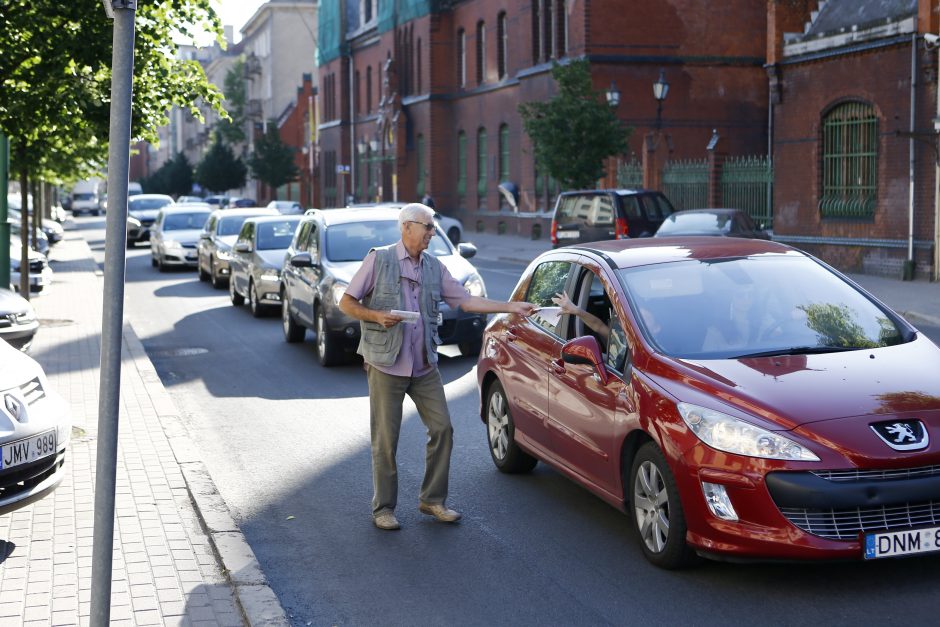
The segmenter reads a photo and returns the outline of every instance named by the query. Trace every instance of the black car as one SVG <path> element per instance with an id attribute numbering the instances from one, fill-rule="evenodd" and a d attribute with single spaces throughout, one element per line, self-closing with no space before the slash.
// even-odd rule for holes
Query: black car
<path id="1" fill-rule="evenodd" d="M 338 304 L 354 274 L 371 248 L 395 243 L 400 237 L 398 218 L 399 209 L 391 207 L 351 208 L 308 211 L 303 217 L 286 254 L 280 282 L 283 331 L 287 342 L 303 341 L 307 328 L 315 330 L 318 361 L 324 366 L 330 366 L 341 362 L 347 353 L 355 351 L 360 335 L 360 323 L 339 310 Z M 439 224 L 426 252 L 439 259 L 453 277 L 473 295 L 486 297 L 486 291 L 482 277 L 467 260 L 475 255 L 477 248 L 468 242 L 453 246 Z M 456 344 L 462 355 L 479 355 L 486 316 L 451 308 L 441 301 L 438 334 L 442 344 Z"/>
<path id="2" fill-rule="evenodd" d="M 600 189 L 594 190 L 563 192 L 557 199 L 551 227 L 551 239 L 553 247 L 596 241 L 642 237 L 650 237 L 655 233 L 665 218 L 675 212 L 671 203 L 661 192 L 641 189 Z"/>
<path id="3" fill-rule="evenodd" d="M 694 235 L 736 237 L 769 240 L 770 236 L 763 226 L 755 223 L 748 213 L 740 209 L 691 209 L 677 212 L 666 218 L 654 236 L 659 237 Z"/>

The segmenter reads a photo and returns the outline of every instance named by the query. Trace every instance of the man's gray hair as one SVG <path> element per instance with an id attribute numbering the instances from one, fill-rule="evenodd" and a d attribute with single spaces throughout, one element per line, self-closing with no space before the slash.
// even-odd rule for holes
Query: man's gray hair
<path id="1" fill-rule="evenodd" d="M 426 205 L 419 203 L 408 203 L 400 211 L 398 218 L 399 227 L 403 227 L 408 221 L 420 221 L 424 218 L 433 222 L 434 211 Z"/>

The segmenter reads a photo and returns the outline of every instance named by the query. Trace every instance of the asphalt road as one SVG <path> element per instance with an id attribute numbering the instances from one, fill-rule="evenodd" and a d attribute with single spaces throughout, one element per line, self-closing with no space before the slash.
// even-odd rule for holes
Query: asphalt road
<path id="1" fill-rule="evenodd" d="M 407 405 L 399 449 L 399 533 L 381 532 L 372 527 L 367 384 L 360 365 L 323 369 L 316 363 L 311 339 L 297 346 L 284 343 L 278 317 L 255 320 L 245 307 L 232 307 L 225 291 L 215 291 L 189 271 L 161 274 L 150 266 L 148 249 L 128 251 L 125 315 L 137 332 L 190 429 L 216 485 L 255 552 L 270 583 L 295 625 L 591 625 L 672 624 L 695 625 L 807 624 L 849 625 L 934 624 L 940 612 L 940 571 L 936 557 L 859 564 L 735 564 L 708 562 L 684 572 L 665 572 L 647 564 L 625 516 L 541 464 L 527 476 L 503 476 L 492 467 L 478 410 L 474 361 L 451 352 L 440 362 L 455 429 L 449 504 L 463 512 L 465 520 L 455 526 L 441 525 L 415 511 L 424 462 L 425 433 L 412 405 Z M 493 298 L 506 298 L 522 268 L 480 261 L 478 265 Z M 104 218 L 81 218 L 77 221 L 101 263 Z M 940 329 L 924 329 L 938 343 Z"/>

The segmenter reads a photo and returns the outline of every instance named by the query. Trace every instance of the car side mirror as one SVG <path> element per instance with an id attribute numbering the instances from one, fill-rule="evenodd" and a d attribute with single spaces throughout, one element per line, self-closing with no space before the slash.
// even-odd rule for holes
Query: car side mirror
<path id="1" fill-rule="evenodd" d="M 314 266 L 311 254 L 308 252 L 301 252 L 292 256 L 289 261 L 291 266 L 299 268 L 309 268 Z"/>
<path id="2" fill-rule="evenodd" d="M 251 243 L 243 241 L 238 241 L 234 246 L 234 252 L 245 253 L 251 252 Z"/>
<path id="3" fill-rule="evenodd" d="M 583 336 L 571 340 L 562 346 L 561 353 L 561 357 L 563 362 L 571 364 L 581 364 L 593 366 L 600 380 L 602 385 L 606 385 L 608 381 L 608 375 L 598 340 L 593 336 Z"/>
<path id="4" fill-rule="evenodd" d="M 468 242 L 466 243 L 458 243 L 458 252 L 460 256 L 464 258 L 469 259 L 475 256 L 478 250 L 474 244 Z"/>

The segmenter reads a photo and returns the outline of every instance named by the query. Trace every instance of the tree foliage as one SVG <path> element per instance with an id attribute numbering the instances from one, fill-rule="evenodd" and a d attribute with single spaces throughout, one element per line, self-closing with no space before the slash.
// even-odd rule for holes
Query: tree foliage
<path id="1" fill-rule="evenodd" d="M 223 91 L 225 98 L 225 106 L 230 118 L 219 121 L 217 128 L 223 140 L 232 147 L 242 143 L 246 140 L 245 128 L 246 124 L 246 88 L 244 74 L 244 60 L 239 59 L 225 75 Z"/>
<path id="2" fill-rule="evenodd" d="M 519 108 L 525 131 L 531 139 L 538 168 L 560 182 L 565 189 L 579 189 L 591 187 L 604 175 L 603 164 L 605 158 L 624 153 L 632 129 L 624 127 L 607 104 L 603 95 L 592 87 L 589 62 L 582 59 L 564 65 L 554 64 L 552 75 L 558 86 L 558 94 L 549 101 L 522 103 Z"/>
<path id="3" fill-rule="evenodd" d="M 177 196 L 191 193 L 193 181 L 193 169 L 187 157 L 181 152 L 177 152 L 172 158 L 167 161 L 153 174 L 142 181 L 142 187 L 146 193 L 159 193 Z"/>
<path id="4" fill-rule="evenodd" d="M 196 168 L 195 179 L 204 189 L 214 192 L 223 192 L 230 189 L 243 187 L 246 179 L 247 169 L 245 163 L 240 159 L 236 157 L 231 148 L 223 143 L 217 133 L 214 142 Z"/>
<path id="5" fill-rule="evenodd" d="M 267 130 L 262 136 L 255 140 L 254 153 L 249 157 L 248 164 L 255 177 L 272 188 L 276 189 L 298 177 L 299 170 L 294 161 L 296 149 L 284 143 L 281 139 L 276 123 L 272 120 L 267 123 Z"/>

